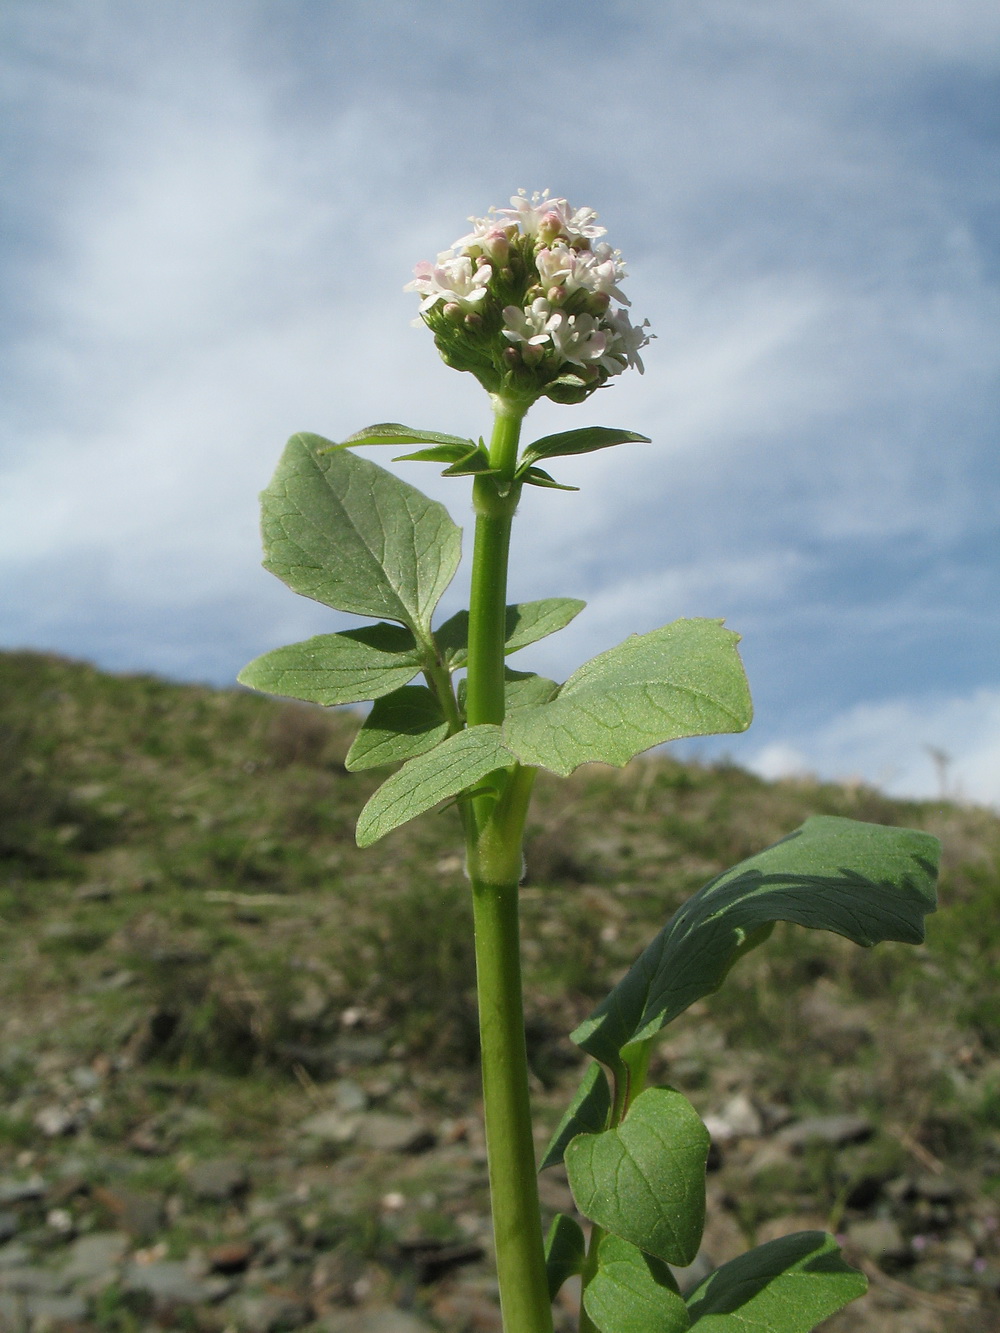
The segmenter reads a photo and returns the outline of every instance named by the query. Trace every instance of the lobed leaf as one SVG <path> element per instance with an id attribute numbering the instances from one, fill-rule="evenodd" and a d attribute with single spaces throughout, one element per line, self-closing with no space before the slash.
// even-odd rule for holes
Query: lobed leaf
<path id="1" fill-rule="evenodd" d="M 738 957 L 753 945 L 770 923 L 781 920 L 840 934 L 865 947 L 887 939 L 919 944 L 924 938 L 924 917 L 934 909 L 939 841 L 929 834 L 828 816 L 814 816 L 785 838 L 720 875 L 688 900 L 673 916 L 624 977 L 589 1018 L 571 1034 L 573 1040 L 597 1059 L 614 1064 L 621 1049 L 633 1041 L 648 1039 L 697 1000 L 717 989 Z"/>
<path id="2" fill-rule="evenodd" d="M 348 770 L 355 771 L 408 760 L 430 750 L 448 735 L 448 726 L 436 697 L 426 686 L 407 685 L 377 699 L 348 752 L 345 763 Z"/>
<path id="3" fill-rule="evenodd" d="M 584 601 L 568 598 L 550 598 L 537 601 L 506 606 L 505 651 L 508 655 L 565 627 L 587 605 Z M 469 611 L 461 611 L 442 624 L 434 633 L 435 640 L 449 667 L 456 670 L 467 662 Z"/>
<path id="4" fill-rule="evenodd" d="M 563 1161 L 565 1150 L 570 1141 L 580 1134 L 596 1134 L 604 1131 L 612 1104 L 611 1094 L 604 1070 L 598 1062 L 590 1062 L 578 1088 L 551 1138 L 540 1163 L 539 1171 Z"/>
<path id="5" fill-rule="evenodd" d="M 587 1314 L 601 1333 L 682 1333 L 690 1327 L 689 1313 L 668 1266 L 617 1236 L 609 1235 L 603 1238 L 599 1246 L 597 1271 L 585 1290 L 583 1302 Z"/>
<path id="6" fill-rule="evenodd" d="M 262 526 L 266 566 L 294 591 L 339 610 L 400 622 L 419 635 L 429 633 L 430 615 L 459 566 L 461 534 L 443 506 L 375 464 L 312 434 L 297 434 L 290 439 L 271 482 L 262 495 Z"/>
<path id="7" fill-rule="evenodd" d="M 550 1300 L 554 1300 L 562 1286 L 569 1277 L 582 1272 L 586 1256 L 585 1238 L 578 1222 L 564 1213 L 556 1213 L 545 1240 L 545 1260 Z"/>
<path id="8" fill-rule="evenodd" d="M 597 761 L 621 767 L 642 750 L 680 737 L 743 731 L 751 721 L 752 707 L 745 675 L 736 648 L 739 636 L 715 620 L 680 620 L 650 633 L 633 636 L 578 668 L 550 703 L 521 711 L 505 723 L 505 740 L 522 761 L 566 776 L 582 763 Z"/>
<path id="9" fill-rule="evenodd" d="M 792 1234 L 759 1246 L 716 1270 L 686 1298 L 692 1329 L 702 1333 L 810 1333 L 819 1323 L 867 1291 L 866 1277 L 846 1264 L 833 1237 L 817 1231 Z"/>
<path id="10" fill-rule="evenodd" d="M 624 1120 L 618 1126 L 598 1134 L 580 1134 L 565 1147 L 565 1163 L 572 1193 L 580 1211 L 608 1232 L 669 1263 L 685 1266 L 692 1262 L 698 1250 L 705 1220 L 705 1173 L 710 1135 L 692 1106 L 678 1091 L 664 1088 L 648 1088 L 635 1098 Z"/>
<path id="11" fill-rule="evenodd" d="M 262 692 L 310 701 L 329 706 L 376 699 L 406 684 L 421 671 L 421 657 L 412 633 L 402 626 L 383 623 L 332 634 L 322 635 L 263 654 L 244 667 L 237 677 L 240 683 Z"/>
<path id="12" fill-rule="evenodd" d="M 499 726 L 485 724 L 469 728 L 445 739 L 432 749 L 408 761 L 375 792 L 359 815 L 356 837 L 360 848 L 370 845 L 389 832 L 439 803 L 478 783 L 491 773 L 514 762 L 514 757 L 502 742 Z"/>
<path id="13" fill-rule="evenodd" d="M 587 427 L 546 436 L 530 444 L 525 450 L 520 460 L 519 471 L 524 470 L 538 460 L 558 456 L 578 455 L 625 443 L 634 442 L 651 443 L 649 437 L 617 428 Z"/>

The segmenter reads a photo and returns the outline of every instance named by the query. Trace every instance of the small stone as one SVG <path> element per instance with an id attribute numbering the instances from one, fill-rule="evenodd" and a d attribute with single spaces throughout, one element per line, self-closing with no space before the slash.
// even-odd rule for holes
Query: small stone
<path id="1" fill-rule="evenodd" d="M 365 1111 L 368 1106 L 368 1097 L 365 1091 L 355 1080 L 348 1078 L 342 1078 L 337 1080 L 333 1086 L 333 1093 L 335 1104 L 338 1110 L 346 1114 L 355 1114 Z"/>
<path id="2" fill-rule="evenodd" d="M 66 1295 L 31 1295 L 26 1298 L 24 1304 L 24 1313 L 30 1321 L 33 1329 L 50 1328 L 54 1325 L 77 1325 L 87 1316 L 87 1302 L 77 1294 Z"/>
<path id="3" fill-rule="evenodd" d="M 135 1239 L 148 1240 L 160 1230 L 164 1220 L 163 1203 L 161 1196 L 120 1187 L 102 1187 L 93 1189 L 93 1198 L 112 1215 L 122 1229 Z"/>
<path id="4" fill-rule="evenodd" d="M 221 1244 L 209 1249 L 206 1254 L 206 1260 L 211 1270 L 225 1274 L 242 1272 L 247 1268 L 254 1254 L 254 1247 L 251 1243 L 238 1241 Z"/>
<path id="5" fill-rule="evenodd" d="M 66 1136 L 76 1132 L 80 1128 L 81 1120 L 79 1110 L 74 1110 L 58 1105 L 51 1105 L 40 1109 L 33 1118 L 33 1122 L 47 1137 L 54 1138 Z"/>
<path id="6" fill-rule="evenodd" d="M 823 1143 L 837 1147 L 869 1139 L 874 1134 L 874 1126 L 868 1118 L 857 1115 L 845 1114 L 820 1117 L 812 1117 L 792 1123 L 777 1133 L 776 1140 L 792 1150 L 801 1150 L 811 1143 Z"/>
<path id="7" fill-rule="evenodd" d="M 361 1116 L 357 1114 L 346 1114 L 338 1109 L 329 1109 L 310 1116 L 301 1126 L 301 1132 L 305 1135 L 319 1139 L 324 1142 L 335 1144 L 349 1144 L 356 1136 L 361 1123 Z"/>
<path id="8" fill-rule="evenodd" d="M 196 1163 L 191 1169 L 188 1176 L 188 1183 L 195 1197 L 203 1201 L 225 1202 L 236 1197 L 247 1189 L 249 1180 L 245 1165 L 232 1159 L 215 1159 Z"/>
<path id="9" fill-rule="evenodd" d="M 124 1273 L 122 1285 L 124 1291 L 151 1297 L 157 1306 L 194 1305 L 212 1299 L 212 1290 L 205 1282 L 193 1275 L 184 1262 L 164 1260 L 145 1264 L 133 1263 L 128 1265 Z"/>
<path id="10" fill-rule="evenodd" d="M 887 1262 L 902 1263 L 912 1258 L 912 1251 L 904 1239 L 897 1224 L 890 1218 L 876 1218 L 855 1222 L 850 1225 L 847 1232 L 849 1240 L 882 1266 Z"/>
<path id="11" fill-rule="evenodd" d="M 0 1244 L 3 1244 L 10 1240 L 17 1232 L 19 1225 L 19 1219 L 16 1213 L 9 1211 L 0 1211 Z"/>
<path id="12" fill-rule="evenodd" d="M 436 1138 L 433 1132 L 422 1122 L 413 1118 L 378 1112 L 373 1112 L 364 1117 L 358 1129 L 357 1140 L 360 1145 L 376 1151 L 408 1153 L 415 1154 L 427 1150 L 435 1145 Z"/>
<path id="13" fill-rule="evenodd" d="M 21 1181 L 9 1180 L 0 1180 L 0 1205 L 14 1204 L 34 1201 L 43 1198 L 47 1189 L 45 1182 L 40 1176 L 36 1175 L 26 1180 Z"/>
<path id="14" fill-rule="evenodd" d="M 7 1291 L 25 1294 L 59 1294 L 66 1290 L 70 1283 L 65 1277 L 47 1269 L 31 1265 L 22 1267 L 10 1268 L 0 1271 L 0 1287 Z"/>
<path id="15" fill-rule="evenodd" d="M 323 1325 L 324 1333 L 430 1333 L 430 1326 L 412 1313 L 395 1308 L 377 1308 L 365 1311 L 342 1313 L 326 1320 Z"/>
<path id="16" fill-rule="evenodd" d="M 31 1251 L 24 1244 L 14 1241 L 0 1247 L 0 1271 L 15 1268 L 29 1264 L 32 1257 Z"/>
<path id="17" fill-rule="evenodd" d="M 764 1120 L 754 1104 L 746 1094 L 740 1093 L 729 1100 L 718 1114 L 705 1116 L 704 1122 L 713 1141 L 720 1143 L 725 1143 L 742 1137 L 759 1137 L 764 1131 Z"/>
<path id="18" fill-rule="evenodd" d="M 238 1326 L 247 1333 L 283 1333 L 303 1327 L 312 1320 L 312 1310 L 308 1304 L 292 1297 L 274 1293 L 242 1296 L 236 1303 Z"/>
<path id="19" fill-rule="evenodd" d="M 78 1238 L 71 1245 L 62 1272 L 70 1282 L 83 1282 L 108 1276 L 112 1279 L 129 1249 L 130 1239 L 125 1233 L 108 1231 L 92 1233 Z"/>

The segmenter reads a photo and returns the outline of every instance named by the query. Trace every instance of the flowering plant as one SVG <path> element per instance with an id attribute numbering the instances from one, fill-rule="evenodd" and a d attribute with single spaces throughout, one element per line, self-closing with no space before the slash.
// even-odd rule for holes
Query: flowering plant
<path id="1" fill-rule="evenodd" d="M 681 620 L 627 640 L 579 667 L 564 684 L 506 668 L 505 657 L 564 627 L 584 606 L 574 598 L 507 604 L 507 566 L 513 519 L 524 484 L 561 487 L 538 462 L 646 439 L 619 428 L 591 427 L 545 436 L 520 449 L 522 418 L 539 397 L 578 403 L 631 365 L 642 371 L 639 353 L 650 337 L 627 316 L 622 257 L 603 242 L 593 210 L 521 192 L 507 209 L 494 210 L 433 264 L 421 263 L 409 288 L 422 297 L 420 313 L 447 364 L 474 373 L 491 395 L 494 423 L 490 443 L 391 423 L 369 426 L 338 445 L 309 433 L 292 436 L 261 503 L 266 566 L 297 593 L 377 622 L 281 648 L 251 662 L 239 678 L 252 687 L 329 706 L 374 700 L 346 759 L 351 769 L 399 764 L 360 813 L 356 838 L 364 847 L 445 800 L 458 806 L 473 904 L 485 1114 L 498 1274 L 505 1333 L 552 1333 L 551 1301 L 571 1274 L 581 1278 L 580 1333 L 743 1333 L 748 1328 L 804 1333 L 865 1290 L 865 1278 L 842 1260 L 835 1238 L 813 1230 L 763 1244 L 682 1290 L 683 1272 L 698 1255 L 704 1224 L 708 1132 L 691 1104 L 672 1087 L 646 1087 L 650 1048 L 664 1027 L 721 985 L 731 967 L 781 920 L 835 932 L 867 947 L 886 939 L 920 942 L 925 914 L 933 909 L 938 844 L 926 833 L 816 816 L 786 837 L 712 880 L 682 906 L 572 1038 L 588 1058 L 578 1090 L 542 1158 L 541 1169 L 564 1162 L 578 1215 L 558 1214 L 544 1242 L 540 1226 L 520 978 L 518 903 L 524 825 L 537 768 L 565 775 L 587 761 L 621 766 L 649 747 L 682 737 L 744 730 L 752 719 L 749 693 L 733 634 L 716 620 Z M 407 447 L 401 457 L 446 464 L 445 475 L 471 476 L 475 529 L 469 610 L 434 625 L 433 614 L 461 559 L 461 533 L 442 506 L 346 446 L 380 444 Z"/>

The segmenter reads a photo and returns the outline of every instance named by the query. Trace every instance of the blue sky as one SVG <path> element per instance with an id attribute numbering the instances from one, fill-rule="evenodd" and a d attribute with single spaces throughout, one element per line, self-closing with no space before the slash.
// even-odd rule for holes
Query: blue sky
<path id="1" fill-rule="evenodd" d="M 630 373 L 581 408 L 536 407 L 526 423 L 533 435 L 593 423 L 641 430 L 655 441 L 564 463 L 559 476 L 584 487 L 579 496 L 534 491 L 522 505 L 511 585 L 515 598 L 582 595 L 590 606 L 572 627 L 517 662 L 564 678 L 584 657 L 680 615 L 722 616 L 740 632 L 758 716 L 748 735 L 713 745 L 766 775 L 809 771 L 929 796 L 941 788 L 928 746 L 946 751 L 952 792 L 1000 804 L 1000 708 L 997 412 L 1000 152 L 1000 10 L 992 0 L 770 0 L 497 5 L 377 0 L 361 5 L 221 0 L 142 7 L 117 0 L 11 0 L 0 17 L 3 172 L 0 566 L 0 644 L 52 649 L 114 668 L 229 684 L 242 662 L 273 645 L 350 623 L 293 595 L 260 569 L 256 498 L 291 431 L 307 428 L 337 439 L 376 419 L 478 435 L 488 427 L 488 403 L 476 383 L 443 367 L 403 288 L 412 267 L 466 231 L 465 219 L 525 186 L 595 207 L 629 264 L 633 312 L 654 325 L 645 377 Z M 412 464 L 399 471 L 444 501 L 468 529 L 467 486 Z M 442 609 L 462 604 L 461 575 Z"/>

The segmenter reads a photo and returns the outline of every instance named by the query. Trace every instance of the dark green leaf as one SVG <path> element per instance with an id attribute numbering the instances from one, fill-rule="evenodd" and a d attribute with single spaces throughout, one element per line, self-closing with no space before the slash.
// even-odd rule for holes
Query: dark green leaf
<path id="1" fill-rule="evenodd" d="M 586 603 L 577 599 L 563 598 L 550 598 L 537 601 L 506 606 L 505 653 L 510 654 L 563 628 L 585 607 Z M 433 636 L 450 669 L 457 669 L 467 663 L 469 611 L 461 611 L 442 624 Z"/>
<path id="2" fill-rule="evenodd" d="M 658 744 L 683 737 L 746 730 L 753 712 L 746 680 L 736 648 L 739 636 L 715 620 L 681 620 L 642 636 L 635 635 L 577 669 L 550 704 L 520 711 L 505 724 L 505 738 L 523 763 L 540 766 L 566 776 L 582 763 L 595 761 L 622 766 L 640 752 Z"/>
<path id="3" fill-rule="evenodd" d="M 623 1047 L 634 1040 L 647 1039 L 700 998 L 718 988 L 732 964 L 768 923 L 781 920 L 838 933 L 865 947 L 886 939 L 918 944 L 924 937 L 923 917 L 935 908 L 934 882 L 937 874 L 938 841 L 927 833 L 816 815 L 787 837 L 712 880 L 679 909 L 598 1009 L 572 1035 L 573 1040 L 598 1059 L 614 1062 Z"/>
<path id="4" fill-rule="evenodd" d="M 581 1272 L 585 1261 L 586 1247 L 582 1230 L 576 1220 L 564 1214 L 557 1213 L 552 1222 L 545 1243 L 545 1257 L 550 1301 L 554 1300 L 565 1281 L 571 1276 Z"/>
<path id="5" fill-rule="evenodd" d="M 591 1062 L 588 1067 L 574 1097 L 553 1134 L 539 1166 L 539 1171 L 563 1161 L 565 1149 L 569 1142 L 579 1134 L 596 1134 L 604 1131 L 612 1103 L 611 1095 L 604 1069 L 598 1062 Z"/>
<path id="6" fill-rule="evenodd" d="M 419 633 L 428 632 L 431 614 L 459 564 L 461 534 L 443 507 L 379 466 L 348 451 L 322 454 L 329 442 L 315 435 L 302 434 L 291 437 L 272 481 L 262 496 L 262 524 L 266 566 L 296 592 L 341 610 L 402 622 Z"/>
<path id="7" fill-rule="evenodd" d="M 505 667 L 505 710 L 508 715 L 516 710 L 527 707 L 533 707 L 550 700 L 559 687 L 556 682 L 529 672 L 517 672 Z"/>
<path id="8" fill-rule="evenodd" d="M 761 1245 L 714 1271 L 686 1300 L 693 1330 L 703 1333 L 810 1333 L 818 1324 L 867 1290 L 866 1278 L 844 1262 L 834 1237 L 816 1231 L 796 1233 Z"/>
<path id="9" fill-rule="evenodd" d="M 470 440 L 455 444 L 447 444 L 419 450 L 412 453 L 399 455 L 392 461 L 417 461 L 455 463 L 463 460 L 478 452 Z"/>
<path id="10" fill-rule="evenodd" d="M 355 771 L 408 760 L 429 750 L 446 737 L 448 728 L 436 697 L 428 687 L 409 685 L 377 699 L 353 743 L 344 763 L 348 770 Z"/>
<path id="11" fill-rule="evenodd" d="M 403 686 L 421 671 L 421 661 L 412 632 L 397 625 L 380 623 L 334 634 L 322 635 L 266 653 L 249 663 L 238 675 L 240 683 L 263 692 L 329 705 L 343 704 L 378 698 Z"/>
<path id="12" fill-rule="evenodd" d="M 545 458 L 583 454 L 624 443 L 636 442 L 651 443 L 649 437 L 617 428 L 587 427 L 544 437 L 529 445 L 524 452 L 520 461 L 520 468 Z"/>
<path id="13" fill-rule="evenodd" d="M 423 431 L 408 427 L 399 423 L 378 423 L 362 429 L 339 444 L 326 443 L 329 449 L 341 449 L 351 446 L 386 445 L 428 445 L 461 446 L 468 452 L 476 448 L 476 442 L 470 439 L 433 431 Z"/>
<path id="14" fill-rule="evenodd" d="M 584 1308 L 601 1333 L 684 1333 L 690 1326 L 688 1311 L 667 1265 L 615 1235 L 607 1235 L 601 1242 L 598 1252 L 598 1270 L 584 1292 Z"/>
<path id="15" fill-rule="evenodd" d="M 571 492 L 579 491 L 580 487 L 559 483 L 546 471 L 536 466 L 530 466 L 517 478 L 527 484 L 543 488 L 556 489 Z"/>
<path id="16" fill-rule="evenodd" d="M 577 1209 L 606 1230 L 666 1262 L 684 1266 L 692 1262 L 698 1250 L 705 1218 L 705 1170 L 710 1137 L 693 1107 L 678 1091 L 650 1087 L 636 1097 L 621 1125 L 598 1134 L 579 1134 L 565 1149 L 565 1164 Z"/>
<path id="17" fill-rule="evenodd" d="M 371 845 L 390 831 L 466 788 L 472 787 L 497 769 L 511 765 L 515 759 L 502 743 L 500 727 L 490 725 L 479 725 L 462 731 L 442 741 L 431 750 L 407 762 L 376 791 L 362 811 L 357 824 L 357 842 L 360 847 Z"/>

